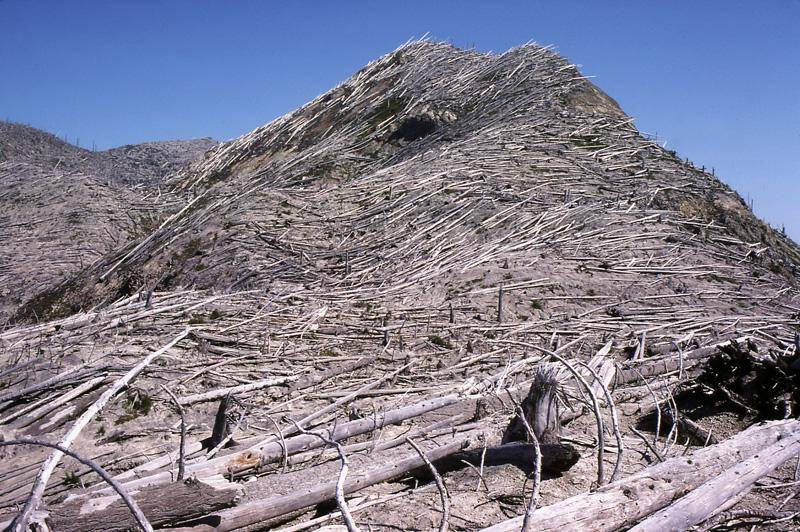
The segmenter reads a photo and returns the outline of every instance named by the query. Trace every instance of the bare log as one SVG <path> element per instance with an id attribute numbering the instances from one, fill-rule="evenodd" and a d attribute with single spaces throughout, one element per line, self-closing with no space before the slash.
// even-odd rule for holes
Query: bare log
<path id="1" fill-rule="evenodd" d="M 306 386 L 312 386 L 340 373 L 339 368 L 352 369 L 371 363 L 374 357 L 364 357 L 351 365 L 342 365 L 333 372 L 333 368 L 319 374 L 304 376 L 293 383 L 287 393 L 300 390 Z M 343 398 L 315 413 L 306 417 L 298 422 L 299 426 L 304 426 L 308 423 L 332 411 L 353 398 L 365 390 L 378 386 L 397 372 L 395 372 L 370 384 L 353 393 L 351 397 Z M 122 473 L 115 478 L 119 480 L 128 480 L 169 465 L 170 461 L 170 456 L 163 456 Z M 200 451 L 203 447 L 203 442 L 194 442 L 186 447 L 186 455 Z M 280 439 L 293 433 L 294 429 L 290 427 L 280 434 Z"/>
<path id="2" fill-rule="evenodd" d="M 161 527 L 175 524 L 233 506 L 241 495 L 241 487 L 218 476 L 197 481 L 192 479 L 163 486 L 151 486 L 131 494 L 149 520 L 154 526 Z M 100 530 L 112 532 L 122 532 L 134 528 L 135 524 L 125 506 L 118 497 L 111 496 L 87 501 L 81 497 L 74 497 L 51 509 L 49 518 L 54 530 L 69 532 L 80 532 L 88 530 Z"/>
<path id="3" fill-rule="evenodd" d="M 186 532 L 191 530 L 204 531 L 226 532 L 265 522 L 320 503 L 335 498 L 337 481 L 331 481 L 286 495 L 252 502 L 210 515 L 202 521 L 214 525 L 200 525 L 194 528 L 177 529 Z M 354 475 L 348 478 L 343 487 L 344 494 L 348 494 L 372 485 L 398 478 L 418 468 L 425 466 L 425 461 L 414 451 L 406 457 L 386 465 L 368 470 L 362 474 Z M 483 432 L 477 432 L 461 437 L 450 443 L 424 451 L 426 456 L 431 463 L 466 449 L 483 440 Z"/>
<path id="4" fill-rule="evenodd" d="M 661 375 L 680 370 L 683 363 L 689 363 L 707 358 L 714 354 L 721 348 L 733 344 L 742 344 L 752 340 L 753 336 L 743 336 L 738 338 L 717 343 L 690 351 L 654 357 L 633 361 L 622 367 L 618 373 L 616 384 L 627 384 L 639 381 L 643 377 L 649 377 Z"/>
<path id="5" fill-rule="evenodd" d="M 201 402 L 211 401 L 222 398 L 228 395 L 242 394 L 272 386 L 276 386 L 281 385 L 298 380 L 297 376 L 288 376 L 284 377 L 276 377 L 264 379 L 247 384 L 213 390 L 208 392 L 181 397 L 179 401 L 181 405 L 186 406 Z"/>
<path id="6" fill-rule="evenodd" d="M 549 532 L 578 529 L 590 532 L 611 531 L 628 528 L 730 468 L 743 459 L 753 456 L 764 448 L 784 438 L 800 435 L 800 420 L 768 422 L 756 425 L 719 444 L 699 449 L 690 455 L 672 458 L 649 467 L 638 473 L 609 484 L 591 493 L 575 496 L 552 505 L 537 509 L 531 516 L 531 526 L 538 531 Z M 485 529 L 492 532 L 519 531 L 524 517 L 519 516 Z"/>
<path id="7" fill-rule="evenodd" d="M 231 455 L 213 458 L 205 462 L 186 465 L 186 474 L 202 478 L 219 474 L 236 474 L 255 469 L 267 463 L 283 459 L 285 453 L 291 454 L 321 447 L 325 445 L 316 435 L 301 435 L 287 438 L 284 443 L 270 439 L 261 442 L 244 451 Z M 370 417 L 336 425 L 328 434 L 329 438 L 336 441 L 362 434 L 443 408 L 470 398 L 457 394 L 430 399 L 389 411 L 376 418 Z M 143 478 L 131 480 L 122 485 L 129 490 L 136 489 L 147 485 L 167 483 L 171 481 L 171 471 L 157 473 Z M 105 490 L 99 490 L 94 494 L 102 494 Z"/>
<path id="8" fill-rule="evenodd" d="M 352 362 L 343 364 L 337 364 L 326 371 L 305 375 L 289 386 L 289 393 L 311 387 L 335 376 L 348 373 L 355 370 L 372 364 L 375 360 L 375 356 L 366 356 Z"/>
<path id="9" fill-rule="evenodd" d="M 683 531 L 694 525 L 702 522 L 729 508 L 751 489 L 757 480 L 772 472 L 782 464 L 800 453 L 800 431 L 777 442 L 708 481 L 673 504 L 654 514 L 631 529 L 631 532 L 657 532 L 665 530 Z"/>

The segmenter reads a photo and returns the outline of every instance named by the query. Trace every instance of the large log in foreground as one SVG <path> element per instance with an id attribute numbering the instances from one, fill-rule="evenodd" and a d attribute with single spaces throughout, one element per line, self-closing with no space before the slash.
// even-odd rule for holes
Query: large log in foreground
<path id="1" fill-rule="evenodd" d="M 251 502 L 206 516 L 195 526 L 187 528 L 171 529 L 175 532 L 227 532 L 245 528 L 271 520 L 334 498 L 337 481 L 331 480 L 306 489 L 298 490 L 289 494 Z M 372 485 L 398 478 L 418 468 L 426 466 L 426 462 L 415 452 L 399 460 L 347 477 L 344 483 L 344 493 L 348 494 Z M 484 434 L 478 431 L 469 435 L 461 436 L 450 443 L 424 450 L 426 456 L 432 463 L 474 446 L 479 442 L 484 441 Z"/>
<path id="2" fill-rule="evenodd" d="M 186 465 L 186 474 L 195 476 L 201 480 L 209 476 L 237 474 L 256 469 L 270 462 L 281 460 L 285 451 L 289 455 L 322 447 L 326 444 L 314 434 L 302 434 L 285 440 L 285 442 L 276 441 L 271 437 L 243 451 L 230 455 L 215 457 L 207 461 Z M 470 400 L 471 396 L 455 394 L 427 399 L 420 402 L 387 411 L 380 417 L 359 419 L 332 426 L 324 432 L 332 440 L 341 441 L 347 438 L 364 434 L 383 427 L 394 424 L 464 401 Z M 161 471 L 148 476 L 127 481 L 121 486 L 130 491 L 140 489 L 146 486 L 167 484 L 173 480 L 172 471 Z M 101 488 L 85 497 L 93 497 L 111 494 L 110 488 Z"/>
<path id="3" fill-rule="evenodd" d="M 800 431 L 764 449 L 757 454 L 710 480 L 673 504 L 651 516 L 630 530 L 633 532 L 657 532 L 665 530 L 683 531 L 728 509 L 761 478 L 773 471 L 785 462 L 800 453 Z"/>
<path id="4" fill-rule="evenodd" d="M 211 513 L 234 505 L 243 492 L 240 486 L 217 476 L 199 481 L 193 480 L 158 486 L 149 486 L 131 495 L 137 502 L 152 525 L 157 526 L 167 526 Z M 77 497 L 70 499 L 59 505 L 51 506 L 48 521 L 53 530 L 61 532 L 79 532 L 89 530 L 101 530 L 110 532 L 136 530 L 137 526 L 128 509 L 119 497 L 111 495 L 100 499 L 87 500 Z"/>
<path id="5" fill-rule="evenodd" d="M 757 454 L 764 457 L 763 449 L 787 438 L 794 439 L 800 437 L 800 421 L 790 420 L 758 424 L 716 445 L 701 449 L 687 456 L 672 458 L 647 468 L 640 472 L 605 486 L 592 493 L 579 495 L 536 510 L 530 516 L 531 529 L 544 532 L 580 529 L 589 532 L 609 532 L 630 527 L 739 463 Z M 515 532 L 521 529 L 523 517 L 518 516 L 488 528 L 484 532 Z"/>

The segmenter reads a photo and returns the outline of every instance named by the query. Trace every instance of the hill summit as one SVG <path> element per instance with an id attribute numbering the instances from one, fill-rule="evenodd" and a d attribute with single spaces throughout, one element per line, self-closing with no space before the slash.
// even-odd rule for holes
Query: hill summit
<path id="1" fill-rule="evenodd" d="M 223 290 L 266 288 L 281 282 L 323 292 L 333 287 L 386 294 L 412 283 L 420 298 L 436 292 L 440 302 L 469 289 L 472 274 L 496 275 L 497 262 L 512 265 L 519 275 L 560 276 L 575 268 L 575 255 L 581 267 L 599 268 L 613 278 L 620 273 L 634 285 L 676 257 L 654 252 L 653 245 L 691 255 L 681 262 L 686 271 L 707 272 L 720 255 L 762 262 L 772 272 L 791 276 L 799 257 L 795 246 L 759 221 L 736 194 L 710 174 L 696 169 L 638 133 L 616 102 L 582 77 L 575 67 L 546 49 L 530 44 L 497 56 L 462 50 L 440 43 L 413 43 L 368 65 L 347 81 L 298 110 L 240 138 L 220 145 L 172 179 L 173 191 L 185 198 L 185 206 L 145 239 L 101 261 L 82 278 L 52 294 L 32 304 L 38 315 L 61 315 L 131 294 L 132 290 L 162 278 L 160 288 L 178 287 Z M 598 275 L 578 275 L 573 289 L 601 291 Z M 611 237 L 613 250 L 605 250 L 603 234 L 623 231 L 638 238 Z M 702 273 L 685 279 L 690 284 L 715 283 Z"/>

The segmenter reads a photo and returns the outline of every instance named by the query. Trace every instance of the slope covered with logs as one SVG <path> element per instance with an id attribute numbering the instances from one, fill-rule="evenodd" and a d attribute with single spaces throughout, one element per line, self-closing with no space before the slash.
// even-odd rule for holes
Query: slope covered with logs
<path id="1" fill-rule="evenodd" d="M 174 204 L 160 191 L 165 177 L 216 144 L 208 140 L 161 142 L 127 146 L 99 152 L 79 148 L 42 131 L 19 124 L 0 121 L 0 266 L 0 323 L 4 323 L 17 307 L 35 295 L 53 287 L 115 249 L 155 228 L 162 216 L 169 213 Z"/>
<path id="2" fill-rule="evenodd" d="M 792 525 L 794 468 L 760 460 L 758 449 L 776 445 L 772 461 L 796 455 L 797 422 L 781 421 L 746 428 L 766 418 L 796 417 L 798 293 L 798 247 L 757 219 L 730 188 L 641 135 L 618 106 L 556 53 L 532 44 L 492 56 L 432 42 L 413 42 L 378 60 L 301 109 L 238 139 L 221 144 L 171 178 L 164 222 L 16 309 L 15 326 L 0 333 L 0 426 L 5 440 L 60 440 L 112 473 L 154 527 L 208 530 L 304 529 L 336 521 L 337 507 L 362 529 L 520 528 L 527 509 L 536 528 L 557 516 L 567 528 L 579 517 L 598 530 L 621 530 L 649 517 L 664 523 L 672 501 L 697 494 L 717 475 L 745 466 L 752 481 L 729 495 L 744 512 L 727 519 L 771 519 Z M 0 505 L 8 520 L 25 504 L 23 514 L 68 531 L 93 523 L 120 530 L 135 525 L 130 510 L 86 465 L 50 459 L 51 448 L 14 445 L 3 450 L 15 463 L 1 466 Z M 707 513 L 684 526 L 726 517 Z M 764 382 L 780 383 L 774 398 L 764 391 Z M 738 500 L 758 480 L 763 486 Z M 761 408 L 771 398 L 780 408 Z"/>

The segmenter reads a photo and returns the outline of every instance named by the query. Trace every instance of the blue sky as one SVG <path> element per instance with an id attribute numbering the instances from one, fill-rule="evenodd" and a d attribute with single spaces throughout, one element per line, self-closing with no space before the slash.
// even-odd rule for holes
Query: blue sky
<path id="1" fill-rule="evenodd" d="M 482 50 L 502 51 L 530 40 L 555 46 L 620 103 L 642 131 L 653 134 L 698 165 L 715 168 L 717 175 L 754 203 L 756 212 L 777 228 L 784 224 L 796 241 L 800 235 L 800 0 L 738 1 L 559 1 L 299 2 L 177 0 L 163 1 L 0 0 L 0 118 L 28 123 L 89 147 L 105 148 L 149 140 L 210 136 L 221 140 L 238 136 L 299 106 L 352 74 L 367 62 L 395 48 L 409 38 L 430 32 L 433 37 Z"/>

